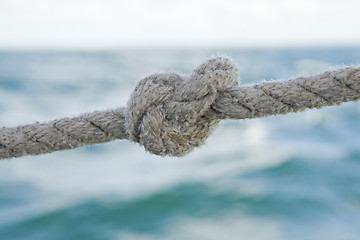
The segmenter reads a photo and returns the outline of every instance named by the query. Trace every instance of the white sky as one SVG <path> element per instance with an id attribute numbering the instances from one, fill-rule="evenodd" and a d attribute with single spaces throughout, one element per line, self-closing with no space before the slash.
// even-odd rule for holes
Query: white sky
<path id="1" fill-rule="evenodd" d="M 161 0 L 45 0 L 0 0 L 0 48 L 96 48 L 157 47 L 270 47 L 293 46 L 337 46 L 360 45 L 360 0 L 183 0 L 179 1 Z"/>

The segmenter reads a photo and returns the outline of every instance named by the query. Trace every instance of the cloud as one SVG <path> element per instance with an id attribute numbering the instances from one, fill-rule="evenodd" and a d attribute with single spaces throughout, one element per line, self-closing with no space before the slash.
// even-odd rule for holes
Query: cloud
<path id="1" fill-rule="evenodd" d="M 44 0 L 3 0 L 0 4 L 0 47 L 102 47 L 191 46 L 269 46 L 304 45 L 314 44 L 321 45 L 338 45 L 355 44 L 360 42 L 360 32 L 356 30 L 360 21 L 360 16 L 357 12 L 360 6 L 360 2 L 353 0 L 314 1 L 306 0 L 295 0 L 289 1 L 281 0 L 227 1 L 213 0 L 175 1 L 155 0 L 151 1 L 139 0 L 126 1 L 106 0 L 79 0 L 75 1 L 67 0 L 58 1 Z"/>

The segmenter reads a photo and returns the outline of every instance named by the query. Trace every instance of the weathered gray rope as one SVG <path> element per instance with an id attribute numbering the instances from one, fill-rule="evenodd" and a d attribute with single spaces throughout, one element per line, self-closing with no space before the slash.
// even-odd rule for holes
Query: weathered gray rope
<path id="1" fill-rule="evenodd" d="M 203 143 L 220 120 L 230 118 L 234 119 L 257 118 L 271 115 L 295 112 L 309 108 L 320 108 L 326 106 L 336 105 L 349 101 L 356 101 L 360 99 L 360 68 L 348 67 L 326 72 L 315 76 L 293 78 L 287 81 L 278 81 L 266 82 L 238 87 L 238 68 L 228 57 L 217 57 L 209 60 L 201 65 L 189 76 L 183 76 L 173 72 L 151 75 L 140 81 L 136 87 L 130 99 L 126 108 L 88 113 L 72 118 L 65 118 L 43 123 L 37 123 L 10 128 L 4 127 L 0 129 L 0 159 L 41 154 L 66 149 L 70 149 L 86 145 L 106 142 L 118 139 L 128 139 L 140 143 L 150 152 L 160 155 L 182 156 Z"/>

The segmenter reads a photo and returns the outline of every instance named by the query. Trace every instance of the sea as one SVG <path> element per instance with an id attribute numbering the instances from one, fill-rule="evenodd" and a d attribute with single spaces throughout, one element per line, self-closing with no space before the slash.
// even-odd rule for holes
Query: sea
<path id="1" fill-rule="evenodd" d="M 93 240 L 97 239 L 132 240 L 204 240 L 231 240 L 235 239 L 258 240 L 360 240 L 360 102 L 349 102 L 341 105 L 252 120 L 224 120 L 204 144 L 185 157 L 159 157 L 146 152 L 142 146 L 126 140 L 122 140 L 37 156 L 27 156 L 0 161 L 0 240 Z M 360 47 L 248 49 L 171 49 L 93 50 L 0 50 L 0 126 L 10 127 L 77 115 L 83 113 L 125 106 L 129 97 L 137 82 L 146 76 L 155 72 L 175 71 L 187 74 L 211 56 L 228 55 L 238 64 L 241 78 L 240 84 L 250 84 L 273 80 L 285 80 L 297 76 L 310 75 L 343 66 L 360 64 Z"/>

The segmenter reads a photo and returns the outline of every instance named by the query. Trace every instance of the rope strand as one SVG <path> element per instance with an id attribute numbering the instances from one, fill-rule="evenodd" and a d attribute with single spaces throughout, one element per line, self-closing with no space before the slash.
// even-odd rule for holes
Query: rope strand
<path id="1" fill-rule="evenodd" d="M 235 87 L 225 92 L 221 93 L 212 107 L 220 113 L 219 117 L 223 119 L 227 118 L 236 119 L 242 119 L 259 118 L 271 115 L 283 114 L 300 111 L 313 108 L 321 108 L 326 106 L 339 105 L 344 102 L 360 100 L 360 68 L 345 67 L 346 68 L 329 71 L 323 73 L 315 76 L 301 77 L 284 81 L 278 81 L 264 82 L 252 85 L 240 87 Z"/>
<path id="2" fill-rule="evenodd" d="M 44 123 L 36 123 L 12 128 L 2 127 L 0 131 L 0 159 L 47 153 L 67 149 L 71 149 L 87 145 L 107 142 L 117 139 L 126 139 L 140 143 L 150 152 L 159 155 L 183 156 L 194 148 L 202 144 L 221 119 L 236 119 L 259 118 L 272 115 L 301 111 L 305 109 L 336 105 L 350 101 L 356 101 L 360 99 L 360 68 L 350 67 L 325 72 L 318 75 L 306 77 L 300 77 L 286 81 L 278 81 L 264 82 L 252 85 L 238 86 L 238 67 L 227 57 L 218 57 L 209 60 L 202 64 L 190 76 L 182 76 L 175 73 L 153 74 L 140 81 L 130 99 L 126 108 L 122 107 L 116 109 L 83 114 L 76 117 L 59 119 Z"/>
<path id="3" fill-rule="evenodd" d="M 117 108 L 117 109 L 105 111 L 96 111 L 92 113 L 88 113 L 72 118 L 64 118 L 44 123 L 37 123 L 10 128 L 4 127 L 0 129 L 0 159 L 30 155 L 36 155 L 44 153 L 48 153 L 61 150 L 77 148 L 87 145 L 108 142 L 117 139 L 128 139 L 124 126 L 124 117 L 125 108 Z"/>

